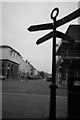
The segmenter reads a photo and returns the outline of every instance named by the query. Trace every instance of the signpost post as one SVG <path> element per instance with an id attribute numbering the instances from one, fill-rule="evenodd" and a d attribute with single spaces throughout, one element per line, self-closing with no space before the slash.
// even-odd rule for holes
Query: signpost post
<path id="1" fill-rule="evenodd" d="M 52 79 L 50 87 L 50 107 L 49 116 L 49 120 L 55 120 L 56 118 L 56 87 L 57 89 L 56 82 L 56 37 L 61 38 L 67 41 L 72 44 L 73 43 L 75 43 L 74 39 L 73 39 L 69 36 L 61 32 L 57 31 L 56 30 L 57 27 L 59 27 L 64 24 L 80 16 L 80 8 L 67 16 L 66 16 L 63 18 L 57 21 L 56 22 L 56 18 L 59 13 L 59 9 L 57 8 L 53 9 L 53 10 L 51 14 L 51 18 L 53 21 L 53 23 L 50 23 L 38 25 L 31 26 L 27 29 L 31 32 L 32 31 L 46 30 L 50 29 L 54 30 L 43 37 L 39 39 L 36 43 L 36 44 L 40 44 L 53 37 L 52 52 Z"/>
<path id="2" fill-rule="evenodd" d="M 50 110 L 49 113 L 50 111 L 49 116 L 49 120 L 55 120 L 56 118 L 56 87 L 57 89 L 56 82 L 56 35 L 55 37 L 54 35 L 53 39 L 52 43 L 53 41 L 52 48 L 52 81 L 50 87 Z M 56 18 L 59 12 L 59 10 L 60 9 L 56 8 L 52 11 L 51 16 L 52 21 L 53 19 L 53 25 L 56 26 Z M 56 27 L 53 28 L 54 34 L 56 31 Z M 54 14 L 53 14 L 55 10 L 56 13 L 54 17 Z"/>

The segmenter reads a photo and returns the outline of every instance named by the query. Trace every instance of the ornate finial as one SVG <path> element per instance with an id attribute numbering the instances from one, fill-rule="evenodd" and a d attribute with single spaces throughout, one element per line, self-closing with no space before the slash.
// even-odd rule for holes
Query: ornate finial
<path id="1" fill-rule="evenodd" d="M 52 10 L 51 15 L 51 19 L 55 20 L 59 13 L 59 9 L 57 8 L 56 8 Z"/>

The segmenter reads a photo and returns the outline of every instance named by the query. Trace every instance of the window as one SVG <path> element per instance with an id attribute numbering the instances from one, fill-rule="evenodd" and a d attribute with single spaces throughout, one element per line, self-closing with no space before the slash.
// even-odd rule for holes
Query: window
<path id="1" fill-rule="evenodd" d="M 16 58 L 16 55 L 15 50 L 14 52 L 11 48 L 10 52 L 10 56 L 14 58 Z"/>
<path id="2" fill-rule="evenodd" d="M 13 55 L 13 50 L 11 48 L 10 53 L 11 58 Z"/>

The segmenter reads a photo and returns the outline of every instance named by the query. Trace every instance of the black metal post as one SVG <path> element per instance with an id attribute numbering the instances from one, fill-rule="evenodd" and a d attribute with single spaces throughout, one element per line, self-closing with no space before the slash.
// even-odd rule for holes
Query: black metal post
<path id="1" fill-rule="evenodd" d="M 55 37 L 53 37 L 52 52 L 52 82 L 50 86 L 50 109 L 49 116 L 49 120 L 55 120 L 56 118 L 56 87 L 57 89 L 56 82 L 56 37 L 64 39 L 66 39 L 68 42 L 71 42 L 75 40 L 73 39 L 69 36 L 68 36 L 65 34 L 58 31 L 56 31 L 56 28 L 61 26 L 62 25 L 63 25 L 68 22 L 80 16 L 80 8 L 72 13 L 57 21 L 56 22 L 56 18 L 59 12 L 59 10 L 60 9 L 56 8 L 52 11 L 51 16 L 51 20 L 52 18 L 54 23 L 53 24 L 51 23 L 44 24 L 31 26 L 27 29 L 30 31 L 35 31 L 44 30 L 53 29 L 53 31 L 41 38 L 37 41 L 37 44 L 39 44 L 43 42 L 44 42 L 49 39 L 53 36 Z M 55 13 L 56 11 L 56 13 L 53 17 L 53 12 Z M 69 41 L 68 40 L 69 38 Z"/>
<path id="2" fill-rule="evenodd" d="M 52 43 L 53 41 L 52 46 L 52 82 L 50 86 L 50 107 L 49 120 L 56 120 L 56 87 L 57 89 L 56 82 L 56 38 L 54 35 L 53 39 Z M 56 17 L 58 14 L 58 9 L 56 8 L 57 9 L 57 13 L 55 17 L 52 17 L 52 15 L 55 9 L 52 11 L 51 18 L 53 19 L 54 23 L 53 23 L 55 27 L 56 25 Z M 54 33 L 55 35 L 56 27 L 53 28 Z"/>

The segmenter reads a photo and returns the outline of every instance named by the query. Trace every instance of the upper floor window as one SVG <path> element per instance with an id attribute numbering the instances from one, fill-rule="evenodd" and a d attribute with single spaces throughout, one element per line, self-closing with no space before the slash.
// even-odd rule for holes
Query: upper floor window
<path id="1" fill-rule="evenodd" d="M 10 50 L 10 56 L 12 56 L 13 52 L 13 50 Z"/>
<path id="2" fill-rule="evenodd" d="M 69 57 L 80 57 L 80 45 L 76 44 L 70 46 L 66 49 L 63 49 L 62 54 L 62 56 Z"/>
<path id="3" fill-rule="evenodd" d="M 10 56 L 14 58 L 16 58 L 16 54 L 15 51 L 11 50 L 10 51 Z"/>

